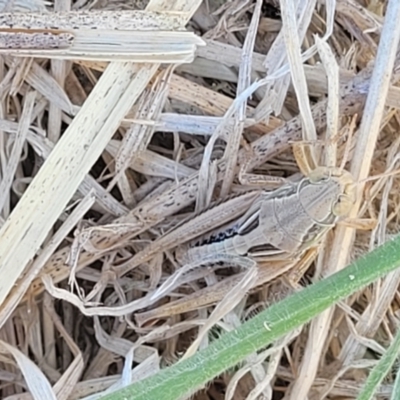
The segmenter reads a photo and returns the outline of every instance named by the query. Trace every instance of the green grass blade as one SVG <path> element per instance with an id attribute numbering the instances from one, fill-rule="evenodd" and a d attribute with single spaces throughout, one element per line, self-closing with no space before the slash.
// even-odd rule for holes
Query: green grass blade
<path id="1" fill-rule="evenodd" d="M 385 377 L 386 377 L 393 365 L 393 364 L 398 356 L 400 348 L 400 330 L 398 329 L 395 337 L 392 343 L 381 358 L 375 367 L 371 371 L 357 399 L 358 400 L 370 400 L 374 398 L 374 394 Z M 399 399 L 400 397 L 393 397 L 392 395 L 392 399 Z"/>
<path id="2" fill-rule="evenodd" d="M 397 368 L 396 378 L 394 384 L 393 390 L 391 398 L 393 400 L 400 399 L 400 375 L 398 365 L 397 366 L 396 370 Z"/>
<path id="3" fill-rule="evenodd" d="M 326 309 L 381 277 L 400 266 L 400 235 L 339 272 L 288 297 L 282 301 L 273 305 L 245 323 L 239 328 L 222 336 L 205 349 L 188 359 L 162 370 L 157 374 L 111 394 L 104 396 L 102 400 L 123 400 L 127 399 L 136 400 L 176 400 L 196 391 L 218 375 L 239 363 L 251 354 L 265 347 L 280 337 L 307 322 Z"/>

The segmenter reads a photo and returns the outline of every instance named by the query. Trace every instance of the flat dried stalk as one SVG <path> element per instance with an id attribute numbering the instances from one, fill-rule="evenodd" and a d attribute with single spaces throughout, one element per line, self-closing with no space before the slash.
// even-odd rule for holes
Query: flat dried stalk
<path id="1" fill-rule="evenodd" d="M 190 62 L 194 57 L 196 46 L 204 44 L 200 38 L 192 33 L 183 31 L 183 18 L 182 13 L 158 13 L 141 11 L 109 12 L 105 11 L 89 12 L 71 12 L 58 13 L 6 13 L 0 15 L 0 53 L 16 56 L 81 60 L 112 61 L 126 61 L 168 63 Z"/>
<path id="2" fill-rule="evenodd" d="M 82 11 L 53 12 L 49 13 L 44 12 L 40 13 L 35 12 L 25 13 L 20 13 L 16 12 L 0 14 L 0 27 L 3 31 L 8 29 L 13 30 L 52 30 L 50 31 L 65 30 L 72 31 L 82 29 L 101 31 L 101 30 L 144 31 L 159 31 L 184 30 L 186 18 L 185 13 L 170 11 L 157 12 L 151 11 L 106 11 L 98 10 Z"/>

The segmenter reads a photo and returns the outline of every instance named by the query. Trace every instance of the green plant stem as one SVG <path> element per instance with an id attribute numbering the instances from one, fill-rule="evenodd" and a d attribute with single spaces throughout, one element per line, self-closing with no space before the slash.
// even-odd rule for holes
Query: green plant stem
<path id="1" fill-rule="evenodd" d="M 391 398 L 393 400 L 400 399 L 400 378 L 399 367 L 397 364 L 397 371 L 392 393 Z"/>
<path id="2" fill-rule="evenodd" d="M 225 334 L 204 350 L 200 351 L 192 357 L 162 370 L 157 374 L 104 397 L 103 400 L 177 400 L 195 392 L 209 381 L 228 369 L 238 364 L 248 356 L 270 344 L 277 339 L 309 321 L 324 310 L 400 266 L 400 235 L 339 272 L 292 295 L 280 302 L 273 305 L 245 323 L 237 329 Z"/>
<path id="3" fill-rule="evenodd" d="M 381 358 L 371 371 L 362 389 L 357 398 L 357 400 L 369 400 L 374 398 L 374 395 L 377 389 L 383 380 L 387 375 L 392 367 L 393 364 L 398 356 L 400 348 L 400 331 L 398 328 L 396 335 L 393 341 Z M 392 399 L 399 399 L 399 397 L 393 397 L 392 395 Z"/>

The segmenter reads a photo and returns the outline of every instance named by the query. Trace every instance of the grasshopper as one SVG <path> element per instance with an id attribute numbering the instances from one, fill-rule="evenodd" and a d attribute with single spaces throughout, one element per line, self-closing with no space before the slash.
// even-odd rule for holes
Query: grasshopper
<path id="1" fill-rule="evenodd" d="M 210 209 L 177 228 L 161 238 L 156 240 L 129 260 L 115 268 L 118 276 L 122 275 L 141 264 L 149 260 L 158 253 L 174 248 L 177 242 L 182 242 L 182 237 L 187 239 L 187 243 L 177 248 L 175 254 L 176 258 L 180 264 L 199 264 L 223 258 L 244 257 L 256 260 L 293 260 L 319 241 L 340 220 L 347 216 L 356 198 L 356 186 L 350 173 L 337 167 L 316 167 L 298 182 L 288 183 L 273 191 L 261 190 L 240 195 Z M 214 229 L 219 220 L 219 225 L 231 223 L 218 230 Z M 188 242 L 193 237 L 198 238 Z"/>
<path id="2" fill-rule="evenodd" d="M 213 235 L 186 248 L 177 251 L 177 258 L 182 263 L 193 263 L 213 254 L 227 254 L 240 257 L 263 258 L 274 260 L 293 259 L 317 242 L 341 219 L 347 216 L 356 198 L 356 187 L 350 173 L 335 167 L 318 167 L 297 183 L 289 183 L 271 192 L 263 191 L 242 218 L 221 239 L 221 235 Z"/>

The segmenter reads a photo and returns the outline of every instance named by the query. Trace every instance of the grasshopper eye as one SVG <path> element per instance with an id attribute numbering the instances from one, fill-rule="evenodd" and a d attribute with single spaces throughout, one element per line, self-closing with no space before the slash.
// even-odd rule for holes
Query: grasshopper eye
<path id="1" fill-rule="evenodd" d="M 349 196 L 345 195 L 341 194 L 343 195 L 339 195 L 336 201 L 333 205 L 332 210 L 333 214 L 339 217 L 342 216 L 346 216 L 350 211 L 353 205 L 353 201 L 352 200 Z"/>

